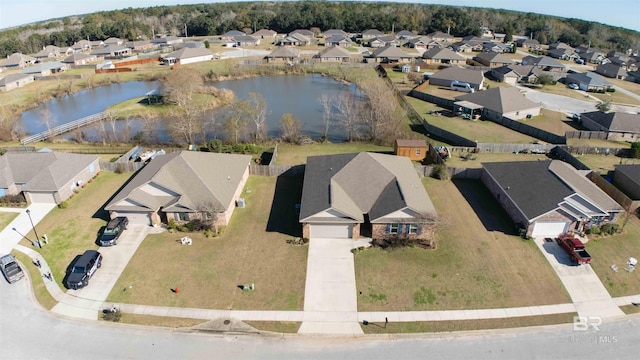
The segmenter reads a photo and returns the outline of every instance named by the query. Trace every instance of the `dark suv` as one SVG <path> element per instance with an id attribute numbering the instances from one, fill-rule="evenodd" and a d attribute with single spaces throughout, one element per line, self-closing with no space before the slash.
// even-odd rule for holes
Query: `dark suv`
<path id="1" fill-rule="evenodd" d="M 102 256 L 98 251 L 92 250 L 87 250 L 79 257 L 76 260 L 72 265 L 69 273 L 67 277 L 66 286 L 69 289 L 73 289 L 75 290 L 87 286 L 89 283 L 89 279 L 94 275 L 96 270 L 101 267 Z"/>
<path id="2" fill-rule="evenodd" d="M 116 217 L 110 221 L 105 228 L 99 240 L 99 244 L 102 246 L 109 246 L 116 245 L 117 241 L 120 236 L 122 232 L 128 228 L 128 217 Z"/>

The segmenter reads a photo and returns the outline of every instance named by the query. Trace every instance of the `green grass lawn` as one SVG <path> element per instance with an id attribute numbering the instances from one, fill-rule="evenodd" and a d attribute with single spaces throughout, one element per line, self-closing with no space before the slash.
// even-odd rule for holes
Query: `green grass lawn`
<path id="1" fill-rule="evenodd" d="M 590 236 L 590 240 L 586 245 L 587 250 L 589 251 L 593 258 L 591 265 L 604 285 L 612 296 L 615 297 L 640 294 L 640 272 L 636 271 L 630 273 L 624 270 L 625 264 L 629 257 L 633 257 L 640 258 L 640 219 L 634 216 L 632 216 L 626 225 L 624 230 L 621 234 L 617 234 L 613 236 L 595 237 Z M 614 263 L 620 270 L 616 273 L 610 268 Z M 618 222 L 623 222 L 622 216 Z"/>
<path id="2" fill-rule="evenodd" d="M 557 135 L 564 136 L 566 132 L 576 130 L 570 125 L 572 120 L 567 118 L 567 116 L 563 113 L 541 108 L 541 114 L 531 119 L 523 119 L 519 121 L 524 123 Z"/>
<path id="3" fill-rule="evenodd" d="M 308 156 L 326 155 L 347 153 L 366 152 L 364 151 L 391 153 L 393 152 L 393 148 L 385 146 L 381 146 L 368 143 L 354 142 L 346 143 L 328 143 L 320 144 L 298 145 L 288 144 L 284 143 L 278 144 L 278 152 L 276 162 L 279 165 L 293 165 L 306 164 L 306 160 Z"/>
<path id="4" fill-rule="evenodd" d="M 561 283 L 534 243 L 510 234 L 515 230 L 514 225 L 483 185 L 478 181 L 441 181 L 425 178 L 425 186 L 438 212 L 440 223 L 436 234 L 437 250 L 408 248 L 386 251 L 373 248 L 355 254 L 356 279 L 359 311 L 395 311 L 494 308 L 528 306 L 571 302 Z"/>
<path id="5" fill-rule="evenodd" d="M 178 233 L 164 232 L 160 234 L 147 236 L 125 269 L 108 298 L 108 301 L 163 306 L 228 309 L 301 310 L 303 306 L 306 273 L 307 247 L 287 244 L 287 240 L 302 234 L 295 212 L 295 204 L 299 202 L 303 177 L 262 177 L 250 176 L 246 189 L 252 190 L 243 194 L 247 204 L 245 208 L 236 208 L 230 223 L 221 236 L 207 239 L 202 233 Z M 193 239 L 193 246 L 183 246 L 176 241 L 186 234 Z M 256 291 L 241 291 L 237 285 L 255 283 Z M 179 287 L 179 294 L 171 292 Z M 123 292 L 129 285 L 134 287 Z"/>
<path id="6" fill-rule="evenodd" d="M 614 92 L 607 92 L 603 94 L 599 93 L 589 93 L 593 96 L 603 101 L 609 101 L 613 103 L 623 104 L 636 105 L 640 105 L 640 100 L 637 99 L 619 91 Z"/>
<path id="7" fill-rule="evenodd" d="M 623 158 L 611 155 L 607 156 L 603 155 L 592 155 L 586 154 L 584 155 L 574 154 L 572 155 L 589 167 L 591 169 L 598 172 L 603 173 L 614 170 L 614 165 L 631 164 L 640 164 L 640 159 Z"/>
<path id="8" fill-rule="evenodd" d="M 468 155 L 468 152 L 453 152 L 450 158 L 446 159 L 446 164 L 448 167 L 467 168 L 481 168 L 483 162 L 499 162 L 522 161 L 547 160 L 550 158 L 543 154 L 530 154 L 499 153 L 483 152 L 472 154 L 471 160 L 463 157 L 463 156 Z"/>
<path id="9" fill-rule="evenodd" d="M 38 235 L 47 234 L 49 239 L 49 244 L 40 249 L 34 249 L 42 255 L 52 269 L 52 273 L 62 288 L 67 267 L 74 258 L 89 249 L 97 249 L 96 241 L 99 229 L 107 223 L 108 214 L 101 209 L 108 200 L 129 178 L 131 174 L 117 174 L 104 171 L 69 201 L 67 209 L 55 208 L 37 225 Z M 23 238 L 21 244 L 31 248 L 31 243 Z M 32 231 L 26 237 L 35 238 Z"/>
<path id="10" fill-rule="evenodd" d="M 32 289 L 37 301 L 39 302 L 41 306 L 47 310 L 50 310 L 58 303 L 51 295 L 47 289 L 40 271 L 33 263 L 30 257 L 15 250 L 11 252 L 16 258 L 19 261 L 24 265 L 23 270 L 28 272 L 30 279 Z"/>
<path id="11" fill-rule="evenodd" d="M 6 227 L 12 221 L 18 216 L 18 213 L 10 212 L 0 212 L 0 231 Z"/>

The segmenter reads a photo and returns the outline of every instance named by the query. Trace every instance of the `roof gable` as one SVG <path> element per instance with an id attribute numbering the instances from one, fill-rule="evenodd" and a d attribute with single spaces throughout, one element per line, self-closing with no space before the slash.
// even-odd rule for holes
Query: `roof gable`
<path id="1" fill-rule="evenodd" d="M 529 109 L 539 107 L 539 105 L 529 100 L 515 87 L 496 87 L 494 88 L 465 95 L 457 97 L 456 100 L 469 101 L 476 104 L 481 105 L 490 110 L 500 113 L 505 113 Z"/>

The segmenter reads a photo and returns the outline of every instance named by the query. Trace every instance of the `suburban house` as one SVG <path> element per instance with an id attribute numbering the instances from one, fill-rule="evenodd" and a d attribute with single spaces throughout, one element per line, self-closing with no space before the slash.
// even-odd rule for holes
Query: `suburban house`
<path id="1" fill-rule="evenodd" d="M 104 46 L 122 46 L 125 44 L 126 40 L 114 37 L 111 37 L 105 40 L 104 41 Z"/>
<path id="2" fill-rule="evenodd" d="M 179 49 L 184 47 L 193 48 L 204 48 L 206 47 L 204 41 L 200 41 L 188 40 L 190 41 L 186 41 L 181 44 L 176 45 L 174 48 Z"/>
<path id="3" fill-rule="evenodd" d="M 563 42 L 557 42 L 549 45 L 549 50 L 560 49 L 568 49 L 574 51 L 575 49 L 569 45 Z"/>
<path id="4" fill-rule="evenodd" d="M 556 236 L 571 230 L 582 231 L 592 225 L 598 225 L 607 221 L 614 221 L 618 213 L 623 211 L 622 207 L 586 177 L 588 171 L 578 171 L 570 165 L 559 160 L 531 161 L 483 163 L 481 180 L 526 236 Z"/>
<path id="5" fill-rule="evenodd" d="M 93 55 L 81 53 L 75 53 L 65 58 L 62 62 L 71 66 L 75 66 L 84 65 L 94 62 L 98 60 L 96 55 Z"/>
<path id="6" fill-rule="evenodd" d="M 56 61 L 52 61 L 50 62 L 44 62 L 40 63 L 24 68 L 22 71 L 23 74 L 27 74 L 34 75 L 35 79 L 45 76 L 49 76 L 63 72 L 69 68 L 68 64 Z"/>
<path id="7" fill-rule="evenodd" d="M 540 57 L 530 56 L 526 56 L 522 58 L 521 63 L 523 65 L 532 65 L 541 70 L 546 71 L 553 71 L 566 72 L 567 69 L 565 65 L 554 59 L 550 57 L 546 56 Z"/>
<path id="8" fill-rule="evenodd" d="M 307 157 L 299 217 L 304 238 L 350 238 L 369 237 L 375 239 L 386 239 L 400 237 L 431 239 L 434 233 L 435 209 L 418 176 L 410 158 L 384 154 L 362 152 L 358 153 Z"/>
<path id="9" fill-rule="evenodd" d="M 394 154 L 398 156 L 402 156 L 407 157 L 411 160 L 416 161 L 422 161 L 425 157 L 427 153 L 427 145 L 425 139 L 417 140 L 397 139 L 394 144 Z"/>
<path id="10" fill-rule="evenodd" d="M 277 36 L 277 32 L 273 30 L 267 29 L 261 29 L 250 35 L 257 37 L 261 39 L 273 39 Z"/>
<path id="11" fill-rule="evenodd" d="M 395 35 L 398 39 L 407 39 L 414 38 L 416 35 L 417 34 L 412 31 L 406 30 L 403 30 L 396 32 Z"/>
<path id="12" fill-rule="evenodd" d="M 91 49 L 91 42 L 88 40 L 80 40 L 76 42 L 70 47 L 75 51 L 73 52 L 82 52 L 87 51 Z"/>
<path id="13" fill-rule="evenodd" d="M 323 36 L 326 38 L 329 38 L 333 36 L 340 36 L 347 37 L 348 35 L 346 32 L 340 29 L 330 29 L 328 30 L 323 32 Z"/>
<path id="14" fill-rule="evenodd" d="M 178 62 L 182 65 L 199 62 L 205 61 L 209 61 L 213 59 L 213 53 L 209 49 L 203 48 L 193 48 L 185 47 L 162 56 L 166 63 L 172 64 Z"/>
<path id="15" fill-rule="evenodd" d="M 61 48 L 57 46 L 51 45 L 47 45 L 41 50 L 33 55 L 36 59 L 41 59 L 52 58 L 54 59 L 60 56 L 61 54 Z M 62 51 L 62 55 L 65 55 L 64 51 L 63 53 Z"/>
<path id="16" fill-rule="evenodd" d="M 299 34 L 307 38 L 312 38 L 316 35 L 315 34 L 313 31 L 306 29 L 297 29 L 287 34 L 290 36 L 295 34 Z"/>
<path id="17" fill-rule="evenodd" d="M 419 36 L 421 37 L 416 37 L 409 39 L 405 42 L 403 46 L 416 49 L 423 50 L 429 49 L 429 44 L 433 43 L 433 40 L 431 38 L 424 36 Z M 434 45 L 430 48 L 437 47 L 443 47 L 441 46 L 436 46 Z"/>
<path id="18" fill-rule="evenodd" d="M 106 46 L 104 42 L 105 41 L 100 40 L 96 40 L 94 41 L 90 41 L 90 49 L 96 48 L 98 47 L 102 47 Z"/>
<path id="19" fill-rule="evenodd" d="M 144 40 L 146 41 L 130 41 L 126 42 L 125 46 L 131 49 L 135 52 L 143 52 L 154 48 L 158 45 L 151 43 L 150 41 Z"/>
<path id="20" fill-rule="evenodd" d="M 120 57 L 131 54 L 131 49 L 123 46 L 117 45 L 109 45 L 109 46 L 97 48 L 90 52 L 91 55 L 95 55 L 101 57 Z"/>
<path id="21" fill-rule="evenodd" d="M 35 152 L 31 153 L 8 153 L 0 157 L 0 196 L 17 194 L 22 192 L 29 203 L 53 203 L 58 204 L 72 196 L 81 187 L 91 179 L 96 176 L 100 169 L 98 156 L 56 152 Z"/>
<path id="22" fill-rule="evenodd" d="M 379 48 L 383 47 L 387 45 L 386 41 L 381 38 L 372 38 L 365 42 L 364 45 L 365 45 L 372 48 Z"/>
<path id="23" fill-rule="evenodd" d="M 0 91 L 10 91 L 17 88 L 21 87 L 34 81 L 34 76 L 30 74 L 15 73 L 13 74 L 9 74 L 2 78 L 0 78 Z"/>
<path id="24" fill-rule="evenodd" d="M 624 66 L 618 64 L 610 63 L 605 64 L 600 64 L 596 66 L 595 72 L 606 77 L 624 80 L 628 77 L 627 71 Z"/>
<path id="25" fill-rule="evenodd" d="M 571 73 L 566 76 L 566 84 L 575 84 L 579 86 L 580 90 L 587 91 L 598 91 L 602 90 L 605 91 L 613 86 L 608 81 L 601 76 L 595 73 L 591 72 L 585 72 L 583 73 Z"/>
<path id="26" fill-rule="evenodd" d="M 336 46 L 347 47 L 352 46 L 353 43 L 348 37 L 340 35 L 335 35 L 325 39 L 325 46 Z"/>
<path id="27" fill-rule="evenodd" d="M 538 40 L 532 39 L 527 39 L 519 39 L 515 41 L 515 42 L 518 47 L 522 47 L 524 49 L 533 49 L 537 50 L 540 49 L 540 44 Z"/>
<path id="28" fill-rule="evenodd" d="M 498 42 L 485 42 L 487 43 L 483 43 L 482 48 L 483 46 L 483 52 L 507 53 L 511 53 L 513 49 L 511 45 Z"/>
<path id="29" fill-rule="evenodd" d="M 232 42 L 233 40 L 237 46 L 256 46 L 260 44 L 260 38 L 250 35 L 240 35 L 232 38 Z"/>
<path id="30" fill-rule="evenodd" d="M 338 46 L 330 46 L 332 47 L 327 47 L 322 50 L 313 57 L 321 60 L 321 62 L 346 62 L 350 61 L 351 57 L 350 53 L 342 47 Z"/>
<path id="31" fill-rule="evenodd" d="M 495 88 L 468 94 L 456 97 L 456 102 L 453 107 L 463 107 L 472 110 L 479 110 L 480 114 L 485 118 L 498 121 L 503 117 L 516 120 L 533 117 L 540 115 L 541 106 L 529 100 L 515 87 L 495 87 Z"/>
<path id="32" fill-rule="evenodd" d="M 454 38 L 452 35 L 438 31 L 426 35 L 436 41 L 441 42 L 452 42 Z"/>
<path id="33" fill-rule="evenodd" d="M 476 51 L 482 51 L 482 43 L 478 44 L 472 44 L 471 42 L 465 41 L 461 41 L 459 42 L 453 43 L 452 45 L 448 46 L 450 49 L 456 52 L 471 52 L 475 50 Z"/>
<path id="34" fill-rule="evenodd" d="M 14 68 L 25 68 L 23 67 L 36 63 L 37 59 L 31 56 L 18 53 L 14 53 L 5 59 L 0 62 L 0 67 L 9 69 Z"/>
<path id="35" fill-rule="evenodd" d="M 371 56 L 378 62 L 383 63 L 406 63 L 411 61 L 414 58 L 401 49 L 397 47 L 390 45 L 385 46 L 385 47 L 374 50 Z"/>
<path id="36" fill-rule="evenodd" d="M 473 57 L 473 60 L 485 66 L 493 68 L 508 65 L 514 64 L 514 61 L 507 57 L 501 53 L 488 52 L 480 53 Z"/>
<path id="37" fill-rule="evenodd" d="M 311 44 L 311 38 L 304 35 L 298 32 L 293 32 L 288 35 L 282 39 L 278 42 L 278 45 L 285 46 L 307 46 Z"/>
<path id="38" fill-rule="evenodd" d="M 360 37 L 363 39 L 371 39 L 384 36 L 386 35 L 380 31 L 376 29 L 368 29 L 362 32 Z"/>
<path id="39" fill-rule="evenodd" d="M 241 31 L 235 30 L 230 30 L 220 36 L 220 39 L 225 40 L 230 40 L 238 36 L 243 36 L 247 35 L 247 34 Z"/>
<path id="40" fill-rule="evenodd" d="M 572 49 L 564 48 L 559 48 L 555 49 L 552 49 L 547 52 L 547 56 L 554 58 L 567 61 L 570 60 L 572 61 L 580 57 L 575 53 L 576 52 Z"/>
<path id="41" fill-rule="evenodd" d="M 585 63 L 600 64 L 607 59 L 604 53 L 605 52 L 597 51 L 591 51 L 584 53 L 580 53 L 580 57 Z"/>
<path id="42" fill-rule="evenodd" d="M 637 208 L 640 204 L 640 164 L 631 164 L 629 165 L 614 165 L 613 179 L 613 183 L 617 188 L 621 190 L 633 201 L 632 208 Z"/>
<path id="43" fill-rule="evenodd" d="M 430 64 L 464 64 L 467 59 L 462 56 L 455 53 L 447 48 L 433 48 L 426 51 L 422 54 L 422 58 L 425 63 Z"/>
<path id="44" fill-rule="evenodd" d="M 512 68 L 512 66 L 501 66 L 503 67 L 494 68 L 490 71 L 490 75 L 497 81 L 504 82 L 512 86 L 514 86 L 522 79 L 522 75 L 517 71 Z"/>
<path id="45" fill-rule="evenodd" d="M 620 66 L 626 70 L 632 71 L 638 69 L 638 60 L 632 57 L 622 53 L 613 51 L 607 54 L 607 58 L 610 63 Z"/>
<path id="46" fill-rule="evenodd" d="M 156 35 L 151 41 L 152 43 L 157 45 L 161 47 L 170 46 L 174 46 L 178 44 L 180 44 L 184 42 L 184 38 L 171 35 L 170 36 Z"/>
<path id="47" fill-rule="evenodd" d="M 435 73 L 429 77 L 429 84 L 439 86 L 444 86 L 449 88 L 452 82 L 455 81 L 469 83 L 472 88 L 477 91 L 484 88 L 484 77 L 482 71 L 469 69 L 456 66 L 451 66 Z"/>
<path id="48" fill-rule="evenodd" d="M 606 113 L 599 111 L 580 113 L 580 121 L 583 126 L 592 131 L 598 131 L 607 132 L 607 140 L 636 142 L 640 140 L 640 114 L 633 114 L 618 112 L 612 112 Z"/>
<path id="49" fill-rule="evenodd" d="M 185 222 L 196 219 L 201 219 L 208 211 L 217 213 L 217 224 L 223 226 L 228 224 L 248 178 L 251 156 L 243 155 L 184 151 L 164 155 L 153 159 L 132 178 L 109 202 L 105 207 L 111 217 L 126 216 L 131 224 L 159 225 L 172 219 L 177 222 Z"/>
<path id="50" fill-rule="evenodd" d="M 296 48 L 292 46 L 284 46 L 277 49 L 265 56 L 266 62 L 281 62 L 294 64 L 292 63 L 298 63 L 300 59 L 300 51 Z"/>

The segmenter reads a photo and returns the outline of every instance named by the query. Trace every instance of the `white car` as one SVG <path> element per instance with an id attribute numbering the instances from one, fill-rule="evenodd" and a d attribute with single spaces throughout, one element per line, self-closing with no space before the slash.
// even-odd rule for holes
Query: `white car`
<path id="1" fill-rule="evenodd" d="M 578 85 L 574 83 L 571 83 L 567 85 L 570 89 L 576 90 L 580 88 L 579 87 Z"/>

